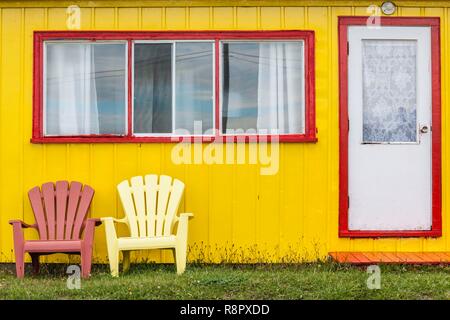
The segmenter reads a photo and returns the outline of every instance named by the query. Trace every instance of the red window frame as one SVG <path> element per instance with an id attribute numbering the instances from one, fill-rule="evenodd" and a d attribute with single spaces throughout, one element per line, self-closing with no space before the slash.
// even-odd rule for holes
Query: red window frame
<path id="1" fill-rule="evenodd" d="M 339 89 L 340 95 L 339 102 L 340 106 L 339 117 L 339 138 L 340 142 L 339 163 L 339 237 L 438 237 L 442 236 L 441 189 L 441 76 L 440 53 L 440 18 L 431 17 L 380 17 L 381 26 L 429 26 L 431 30 L 431 46 L 432 98 L 432 210 L 432 230 L 390 231 L 365 231 L 349 230 L 348 221 L 348 131 L 348 80 L 347 31 L 349 26 L 366 25 L 368 17 L 346 16 L 341 16 L 338 21 L 339 35 Z"/>
<path id="2" fill-rule="evenodd" d="M 315 83 L 314 60 L 314 31 L 306 30 L 289 30 L 285 31 L 179 31 L 157 32 L 138 31 L 134 32 L 126 31 L 34 31 L 33 112 L 33 118 L 32 143 L 101 143 L 110 142 L 114 143 L 171 142 L 185 141 L 186 137 L 179 137 L 173 135 L 163 136 L 134 136 L 132 132 L 132 58 L 132 41 L 137 40 L 214 40 L 214 47 L 215 77 L 214 81 L 215 91 L 215 136 L 187 137 L 195 141 L 210 142 L 216 140 L 229 141 L 230 136 L 222 134 L 219 127 L 221 114 L 220 105 L 220 42 L 228 40 L 303 40 L 305 45 L 305 132 L 301 134 L 288 134 L 276 136 L 279 142 L 316 142 L 315 109 Z M 87 40 L 91 41 L 106 40 L 120 40 L 128 42 L 128 77 L 127 122 L 128 131 L 126 135 L 95 135 L 73 136 L 43 136 L 43 70 L 44 66 L 43 55 L 43 43 L 48 40 Z M 237 142 L 270 141 L 274 139 L 273 135 L 243 135 L 231 135 L 232 140 Z"/>

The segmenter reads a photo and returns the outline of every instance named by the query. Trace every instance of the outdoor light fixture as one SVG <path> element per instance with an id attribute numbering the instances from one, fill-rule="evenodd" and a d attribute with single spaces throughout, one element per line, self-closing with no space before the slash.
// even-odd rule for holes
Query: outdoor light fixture
<path id="1" fill-rule="evenodd" d="M 389 1 L 387 1 L 382 3 L 381 8 L 382 12 L 386 15 L 391 15 L 395 12 L 396 8 L 395 4 Z"/>

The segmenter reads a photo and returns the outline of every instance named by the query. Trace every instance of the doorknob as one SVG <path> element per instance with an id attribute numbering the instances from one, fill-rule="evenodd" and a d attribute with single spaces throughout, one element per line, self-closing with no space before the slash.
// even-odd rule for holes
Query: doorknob
<path id="1" fill-rule="evenodd" d="M 426 134 L 424 133 L 428 133 L 429 129 L 427 125 L 423 125 L 422 127 L 421 125 L 420 132 Z"/>

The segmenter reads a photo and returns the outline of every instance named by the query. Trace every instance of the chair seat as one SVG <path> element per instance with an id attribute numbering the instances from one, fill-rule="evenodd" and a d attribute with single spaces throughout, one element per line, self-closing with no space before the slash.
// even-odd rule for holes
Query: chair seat
<path id="1" fill-rule="evenodd" d="M 63 253 L 68 252 L 81 252 L 82 240 L 31 240 L 29 241 L 25 241 L 24 246 L 24 251 L 27 252 L 43 252 L 41 253 L 59 252 Z"/>
<path id="2" fill-rule="evenodd" d="M 174 248 L 176 244 L 176 238 L 173 234 L 169 236 L 149 237 L 141 237 L 143 238 L 135 237 L 124 237 L 118 238 L 118 244 L 119 250 L 134 250 L 160 248 Z"/>

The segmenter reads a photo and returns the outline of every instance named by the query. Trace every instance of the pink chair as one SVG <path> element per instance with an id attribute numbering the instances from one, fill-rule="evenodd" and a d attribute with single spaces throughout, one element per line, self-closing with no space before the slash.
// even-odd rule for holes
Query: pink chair
<path id="1" fill-rule="evenodd" d="M 41 190 L 38 186 L 33 188 L 27 193 L 35 216 L 36 223 L 31 225 L 19 220 L 12 220 L 8 222 L 13 226 L 14 238 L 14 248 L 16 260 L 16 272 L 18 278 L 24 278 L 24 259 L 26 251 L 31 255 L 34 273 L 39 273 L 39 256 L 58 253 L 81 254 L 82 276 L 87 278 L 90 274 L 95 226 L 101 225 L 100 219 L 86 219 L 88 210 L 95 191 L 88 185 L 83 186 L 80 182 L 71 182 L 69 187 L 69 181 L 57 181 L 56 185 L 52 182 L 43 184 Z M 23 228 L 33 228 L 38 230 L 39 240 L 24 241 Z"/>

